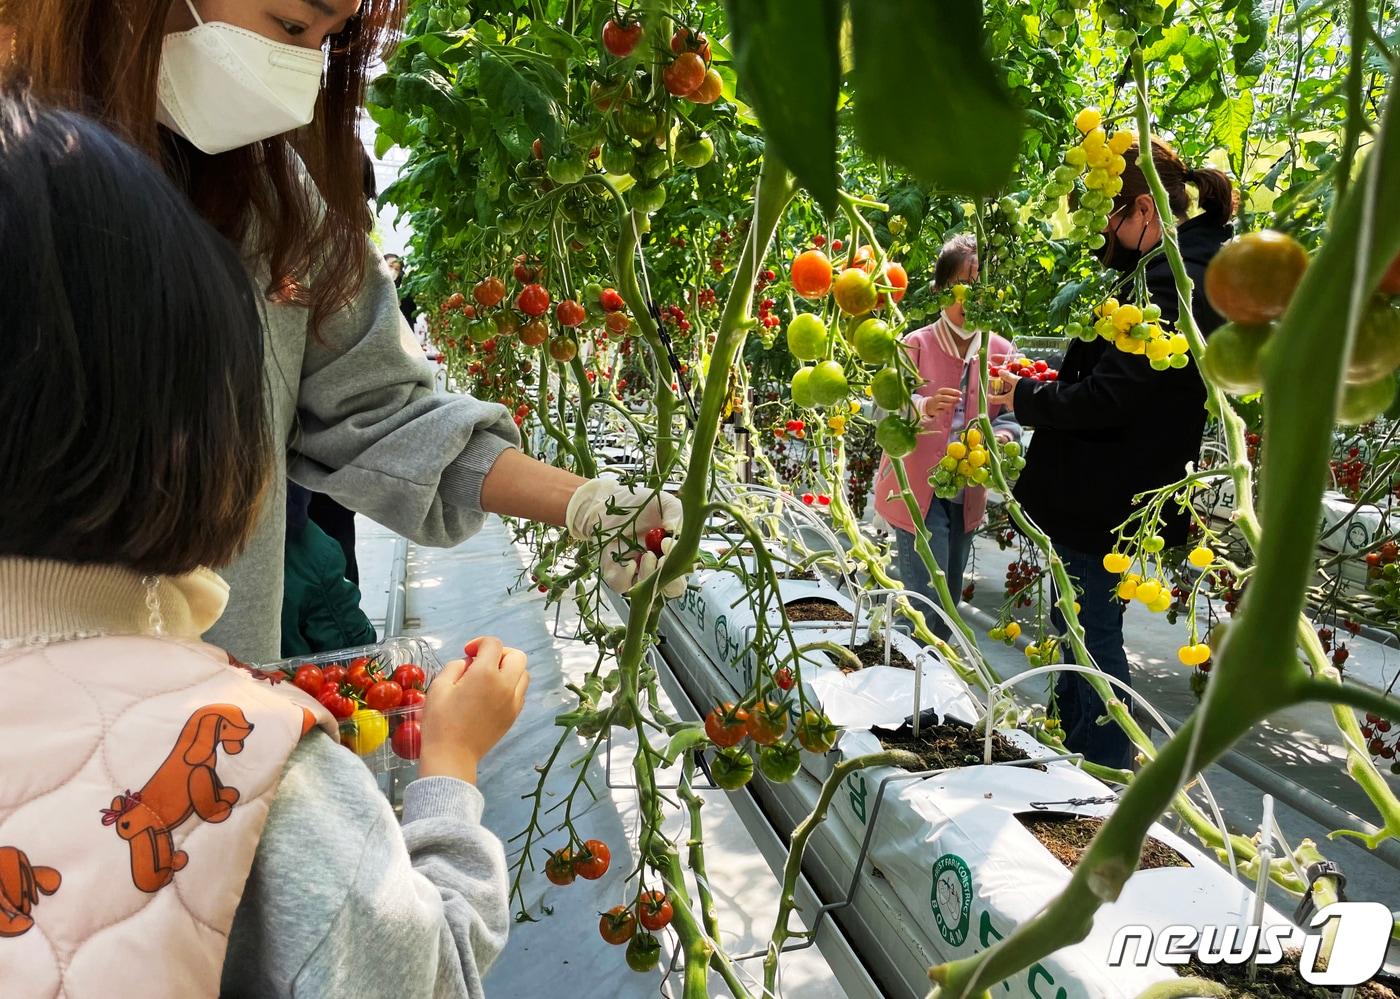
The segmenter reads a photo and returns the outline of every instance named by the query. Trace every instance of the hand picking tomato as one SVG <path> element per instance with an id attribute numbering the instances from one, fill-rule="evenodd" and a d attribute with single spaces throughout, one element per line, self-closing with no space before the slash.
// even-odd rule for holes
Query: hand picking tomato
<path id="1" fill-rule="evenodd" d="M 407 663 L 398 667 L 394 672 L 392 678 L 406 693 L 411 690 L 421 689 L 425 685 L 426 679 L 425 671 L 420 667 L 411 663 Z"/>
<path id="2" fill-rule="evenodd" d="M 559 886 L 566 886 L 572 884 L 576 877 L 572 852 L 569 848 L 561 848 L 550 853 L 545 865 L 545 874 L 550 882 Z"/>
<path id="3" fill-rule="evenodd" d="M 673 907 L 666 895 L 660 891 L 652 890 L 642 894 L 637 903 L 637 913 L 640 924 L 648 931 L 658 931 L 664 929 L 672 921 Z"/>
<path id="4" fill-rule="evenodd" d="M 639 933 L 634 936 L 628 944 L 626 955 L 627 963 L 631 969 L 640 973 L 650 972 L 658 966 L 660 958 L 660 942 L 653 936 L 647 933 Z"/>
<path id="5" fill-rule="evenodd" d="M 421 751 L 421 723 L 415 718 L 409 718 L 400 722 L 391 737 L 391 746 L 395 754 L 403 759 L 411 761 L 417 760 Z"/>
<path id="6" fill-rule="evenodd" d="M 600 916 L 599 930 L 602 937 L 608 944 L 619 945 L 628 943 L 636 932 L 636 919 L 630 909 L 623 905 L 617 905 Z"/>
<path id="7" fill-rule="evenodd" d="M 662 542 L 667 537 L 667 533 L 663 527 L 655 527 L 650 529 L 645 533 L 643 541 L 646 548 L 659 558 L 663 555 Z"/>
<path id="8" fill-rule="evenodd" d="M 318 697 L 325 684 L 324 674 L 320 668 L 311 664 L 306 664 L 297 668 L 293 677 L 293 684 L 313 697 Z"/>
<path id="9" fill-rule="evenodd" d="M 574 857 L 574 870 L 577 875 L 588 880 L 597 880 L 605 874 L 610 864 L 610 851 L 606 844 L 596 839 L 591 839 L 584 842 L 582 852 Z"/>
<path id="10" fill-rule="evenodd" d="M 705 733 L 715 745 L 724 748 L 736 745 L 745 737 L 748 723 L 748 712 L 743 709 L 736 709 L 732 702 L 726 702 L 710 712 L 705 721 Z"/>

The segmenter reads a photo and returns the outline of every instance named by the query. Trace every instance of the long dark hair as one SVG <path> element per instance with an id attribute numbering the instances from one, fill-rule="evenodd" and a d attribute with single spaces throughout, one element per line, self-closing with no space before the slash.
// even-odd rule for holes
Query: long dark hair
<path id="1" fill-rule="evenodd" d="M 257 295 L 230 243 L 202 220 L 151 160 L 95 123 L 71 112 L 43 109 L 25 94 L 0 89 L 0 350 L 5 366 L 0 393 L 0 555 L 120 565 L 145 573 L 174 574 L 230 562 L 252 532 L 270 470 L 262 333 Z"/>
<path id="2" fill-rule="evenodd" d="M 155 0 L 25 0 L 25 13 L 16 28 L 14 71 L 26 73 L 39 98 L 92 115 L 163 163 L 211 225 L 270 267 L 269 297 L 307 304 L 313 331 L 354 297 L 363 283 L 368 256 L 363 239 L 371 218 L 363 197 L 362 148 L 357 128 L 369 68 L 402 20 L 403 0 L 366 0 L 340 33 L 331 37 L 327 76 L 311 127 L 218 155 L 208 156 L 156 124 L 157 80 L 169 4 Z M 298 157 L 303 161 L 326 207 L 323 213 L 299 176 Z"/>

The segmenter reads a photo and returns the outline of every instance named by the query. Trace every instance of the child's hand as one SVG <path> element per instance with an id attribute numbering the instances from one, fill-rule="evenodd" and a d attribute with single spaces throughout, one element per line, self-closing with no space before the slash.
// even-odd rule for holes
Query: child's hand
<path id="1" fill-rule="evenodd" d="M 962 394 L 959 389 L 948 387 L 937 389 L 934 394 L 923 398 L 920 405 L 920 415 L 926 420 L 933 420 L 955 407 L 961 400 Z"/>
<path id="2" fill-rule="evenodd" d="M 449 776 L 475 783 L 478 764 L 509 730 L 522 709 L 529 680 L 525 653 L 515 649 L 505 649 L 498 638 L 476 638 L 465 646 L 469 659 L 450 661 L 428 688 L 424 714 L 419 776 Z"/>

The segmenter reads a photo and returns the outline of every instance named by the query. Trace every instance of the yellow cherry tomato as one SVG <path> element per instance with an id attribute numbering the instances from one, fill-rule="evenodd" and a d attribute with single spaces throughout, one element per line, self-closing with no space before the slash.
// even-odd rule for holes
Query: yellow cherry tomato
<path id="1" fill-rule="evenodd" d="M 1163 591 L 1161 583 L 1154 579 L 1150 579 L 1143 582 L 1136 587 L 1134 598 L 1145 604 L 1152 604 Z"/>
<path id="2" fill-rule="evenodd" d="M 985 465 L 988 459 L 988 452 L 984 449 L 979 447 L 972 449 L 968 456 L 968 462 L 974 469 L 978 469 Z"/>
<path id="3" fill-rule="evenodd" d="M 1131 579 L 1125 579 L 1118 584 L 1116 591 L 1118 597 L 1125 601 L 1132 600 L 1136 594 L 1138 587 L 1138 583 Z"/>
<path id="4" fill-rule="evenodd" d="M 1017 621 L 1009 621 L 1004 630 L 1007 639 L 1014 641 L 1021 633 L 1021 627 Z"/>
<path id="5" fill-rule="evenodd" d="M 1152 602 L 1148 604 L 1148 609 L 1154 613 L 1164 613 L 1170 608 L 1173 602 L 1173 598 L 1169 590 L 1163 590 Z"/>
<path id="6" fill-rule="evenodd" d="M 1169 345 L 1171 353 L 1176 354 L 1185 354 L 1189 349 L 1189 343 L 1187 339 L 1183 334 L 1177 333 L 1170 337 Z"/>
<path id="7" fill-rule="evenodd" d="M 1125 154 L 1135 141 L 1135 137 L 1131 131 L 1121 130 L 1113 133 L 1108 140 L 1108 146 L 1113 153 L 1119 155 Z"/>
<path id="8" fill-rule="evenodd" d="M 1209 547 L 1203 546 L 1198 546 L 1191 551 L 1188 556 L 1188 562 L 1194 567 L 1203 569 L 1209 566 L 1214 560 L 1214 552 Z"/>
<path id="9" fill-rule="evenodd" d="M 1130 568 L 1132 563 L 1130 558 L 1126 555 L 1116 552 L 1110 552 L 1103 557 L 1102 563 L 1105 570 L 1112 573 L 1119 574 L 1125 572 Z"/>
<path id="10" fill-rule="evenodd" d="M 382 746 L 389 734 L 388 722 L 384 715 L 378 711 L 370 708 L 360 708 L 341 726 L 341 742 L 358 755 L 368 755 Z"/>
<path id="11" fill-rule="evenodd" d="M 966 457 L 968 453 L 968 448 L 964 443 L 955 440 L 948 443 L 947 448 L 947 455 L 958 461 Z"/>
<path id="12" fill-rule="evenodd" d="M 1102 121 L 1102 113 L 1095 107 L 1086 107 L 1077 114 L 1074 123 L 1078 131 L 1082 134 L 1089 135 L 1095 132 Z"/>
<path id="13" fill-rule="evenodd" d="M 964 436 L 966 443 L 969 448 L 976 448 L 982 443 L 983 439 L 981 432 L 975 426 L 967 430 Z"/>

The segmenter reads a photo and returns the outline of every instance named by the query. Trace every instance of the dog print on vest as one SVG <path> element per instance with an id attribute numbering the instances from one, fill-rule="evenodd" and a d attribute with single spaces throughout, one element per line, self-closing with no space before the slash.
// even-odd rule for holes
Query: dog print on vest
<path id="1" fill-rule="evenodd" d="M 115 826 L 120 837 L 129 842 L 132 880 L 138 889 L 152 894 L 167 886 L 188 861 L 188 854 L 174 847 L 172 832 L 195 814 L 205 822 L 218 823 L 228 818 L 241 795 L 237 789 L 223 785 L 216 774 L 217 750 L 221 745 L 227 755 L 240 753 L 253 728 L 239 707 L 228 704 L 213 704 L 197 709 L 185 723 L 171 752 L 140 792 L 127 791 L 113 798 L 110 808 L 101 809 L 103 826 Z"/>
<path id="2" fill-rule="evenodd" d="M 61 874 L 54 868 L 32 865 L 24 852 L 13 846 L 0 847 L 0 937 L 14 937 L 23 934 L 35 924 L 30 912 L 42 896 L 51 896 L 60 888 Z"/>

